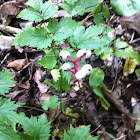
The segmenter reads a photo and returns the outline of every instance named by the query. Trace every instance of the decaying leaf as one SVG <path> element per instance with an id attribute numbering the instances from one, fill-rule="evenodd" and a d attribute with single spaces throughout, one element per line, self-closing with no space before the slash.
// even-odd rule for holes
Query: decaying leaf
<path id="1" fill-rule="evenodd" d="M 128 17 L 124 16 L 120 19 L 121 24 L 123 28 L 130 29 L 128 30 L 132 29 L 138 32 L 140 36 L 140 10 L 139 12 L 133 15 Z"/>
<path id="2" fill-rule="evenodd" d="M 6 66 L 9 67 L 13 67 L 17 70 L 21 70 L 23 67 L 23 65 L 24 67 L 27 63 L 26 59 L 20 59 L 16 60 L 12 62 L 11 62 Z"/>
<path id="3" fill-rule="evenodd" d="M 34 75 L 34 78 L 33 78 L 35 82 L 36 82 L 41 93 L 46 93 L 48 89 L 47 86 L 47 84 L 43 83 L 40 82 L 43 71 L 39 68 L 38 71 L 37 69 Z"/>
<path id="4" fill-rule="evenodd" d="M 14 37 L 6 36 L 0 35 L 0 50 L 3 50 L 11 48 L 12 45 L 10 44 L 12 44 L 14 39 L 16 38 Z"/>
<path id="5" fill-rule="evenodd" d="M 128 75 L 133 73 L 135 69 L 136 65 L 136 61 L 134 59 L 128 58 L 127 60 L 126 58 L 125 64 L 123 70 L 123 74 L 124 76 L 128 76 Z"/>
<path id="6" fill-rule="evenodd" d="M 19 13 L 20 12 L 20 8 L 24 7 L 23 6 L 23 2 L 22 1 L 16 2 L 18 1 L 8 1 L 10 2 L 5 2 L 5 3 L 1 5 L 0 10 L 0 18 L 3 22 L 4 25 L 8 25 L 10 23 L 11 19 L 11 18 L 15 18 Z"/>

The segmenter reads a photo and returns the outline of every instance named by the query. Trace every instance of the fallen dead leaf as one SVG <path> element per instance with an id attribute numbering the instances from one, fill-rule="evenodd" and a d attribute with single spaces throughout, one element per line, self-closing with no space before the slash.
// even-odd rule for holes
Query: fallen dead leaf
<path id="1" fill-rule="evenodd" d="M 40 69 L 37 69 L 35 73 L 33 78 L 35 82 L 36 82 L 41 93 L 41 94 L 46 93 L 48 89 L 47 84 L 43 83 L 40 82 L 43 71 L 39 68 Z"/>
<path id="2" fill-rule="evenodd" d="M 130 30 L 132 29 L 138 32 L 140 36 L 140 10 L 139 12 L 133 15 L 128 17 L 124 16 L 120 19 L 120 20 L 122 27 Z"/>
<path id="3" fill-rule="evenodd" d="M 14 37 L 7 36 L 1 35 L 0 36 L 0 50 L 10 49 L 12 45 L 10 44 L 12 44 L 14 39 L 16 38 Z"/>
<path id="4" fill-rule="evenodd" d="M 8 1 L 10 2 L 6 2 L 1 5 L 0 10 L 0 17 L 4 25 L 9 25 L 9 23 L 10 23 L 12 18 L 14 18 L 19 14 L 20 10 L 21 7 L 22 9 L 23 5 L 24 5 L 22 1 L 17 2 L 15 1 Z"/>
<path id="5" fill-rule="evenodd" d="M 16 60 L 12 62 L 11 62 L 6 66 L 9 67 L 13 67 L 17 70 L 21 70 L 23 67 L 23 65 L 24 67 L 27 63 L 26 59 L 20 59 Z"/>
<path id="6" fill-rule="evenodd" d="M 55 18 L 54 17 L 56 18 L 61 17 L 69 17 L 70 19 L 70 15 L 64 10 L 61 10 L 57 11 L 57 13 L 51 18 Z"/>
<path id="7" fill-rule="evenodd" d="M 27 81 L 23 84 L 18 83 L 16 84 L 17 86 L 25 89 L 29 89 L 30 88 L 30 84 L 29 80 Z"/>

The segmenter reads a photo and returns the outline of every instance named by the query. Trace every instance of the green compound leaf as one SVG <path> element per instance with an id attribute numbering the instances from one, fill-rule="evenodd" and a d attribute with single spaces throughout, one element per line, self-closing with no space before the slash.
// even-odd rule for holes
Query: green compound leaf
<path id="1" fill-rule="evenodd" d="M 101 1 L 99 0 L 93 0 L 95 1 L 91 0 L 75 0 L 71 3 L 72 0 L 66 0 L 67 3 L 60 3 L 59 6 L 61 7 L 71 15 L 69 16 L 79 15 L 83 15 L 84 13 L 92 11 L 96 6 L 96 3 L 97 4 Z M 95 6 L 91 6 L 91 5 L 95 5 Z M 74 2 L 75 1 L 77 2 Z M 90 6 L 92 7 L 89 7 Z"/>
<path id="2" fill-rule="evenodd" d="M 70 37 L 69 40 L 68 40 L 72 47 L 77 48 L 84 49 L 84 48 L 92 50 L 93 49 L 97 49 L 101 48 L 106 45 L 108 45 L 109 42 L 111 42 L 111 39 L 106 35 L 102 37 L 97 37 L 97 35 L 100 35 L 103 31 L 103 27 L 99 26 L 91 26 L 85 30 L 85 28 L 81 26 L 82 27 L 78 27 L 74 33 L 73 36 Z"/>
<path id="3" fill-rule="evenodd" d="M 68 3 L 66 4 L 71 4 L 72 5 L 79 0 L 64 0 Z"/>
<path id="4" fill-rule="evenodd" d="M 38 119 L 35 117 L 31 116 L 31 118 L 28 118 L 26 117 L 21 120 L 20 119 L 20 124 L 21 122 L 22 126 L 26 133 L 32 137 L 33 137 L 33 140 L 45 140 L 49 138 L 50 136 L 50 130 L 51 132 L 50 128 L 51 126 L 49 121 L 48 123 L 46 116 L 45 118 L 45 114 L 41 115 Z"/>
<path id="5" fill-rule="evenodd" d="M 51 46 L 52 40 L 48 35 L 46 30 L 43 28 L 42 27 L 38 28 L 32 27 L 28 27 L 30 28 L 23 29 L 22 32 L 21 32 L 17 35 L 15 36 L 17 37 L 14 41 L 13 45 L 18 46 L 16 45 L 24 46 L 28 45 L 27 46 L 39 49 L 49 48 L 47 47 Z"/>
<path id="6" fill-rule="evenodd" d="M 114 41 L 114 45 L 116 49 L 125 48 L 129 46 L 127 42 L 123 41 L 122 41 L 119 39 L 118 39 Z"/>
<path id="7" fill-rule="evenodd" d="M 110 106 L 110 105 L 106 99 L 105 99 L 101 90 L 99 87 L 95 87 L 97 88 L 93 88 L 93 90 L 96 95 L 101 98 L 101 104 L 107 111 L 108 109 Z"/>
<path id="8" fill-rule="evenodd" d="M 65 91 L 69 91 L 70 89 L 70 83 L 69 83 L 67 79 L 66 81 L 66 77 L 64 78 L 62 74 L 62 78 L 61 76 L 56 83 L 55 80 L 53 85 L 56 89 L 56 90 L 60 92 Z"/>
<path id="9" fill-rule="evenodd" d="M 110 15 L 110 12 L 108 6 L 105 4 L 102 9 L 102 13 L 104 17 L 108 19 Z"/>
<path id="10" fill-rule="evenodd" d="M 72 127 L 72 125 L 70 125 L 70 130 L 64 131 L 64 138 L 61 140 L 98 140 L 99 136 L 98 137 L 94 137 L 92 136 L 88 137 L 90 129 L 90 125 L 82 127 L 80 125 L 79 127 L 76 131 L 75 128 Z"/>
<path id="11" fill-rule="evenodd" d="M 93 69 L 90 75 L 89 80 L 89 85 L 93 88 L 98 86 L 103 82 L 104 78 L 104 74 L 103 70 L 99 69 L 101 68 L 96 68 L 94 69 Z"/>
<path id="12" fill-rule="evenodd" d="M 95 49 L 95 52 L 97 56 L 100 55 L 101 55 L 101 59 L 105 59 L 109 57 L 111 55 L 113 55 L 113 51 L 112 48 L 108 47 L 109 46 L 105 46 L 101 49 Z"/>
<path id="13" fill-rule="evenodd" d="M 67 83 L 70 83 L 71 77 L 71 72 L 67 71 L 62 71 L 63 78 L 67 78 L 65 79 L 69 82 Z M 73 57 L 72 56 L 72 58 L 73 58 Z"/>
<path id="14" fill-rule="evenodd" d="M 37 62 L 44 67 L 44 68 L 53 69 L 55 66 L 57 62 L 55 55 L 52 49 L 46 51 L 46 55 L 45 58 L 44 58 L 41 60 Z"/>
<path id="15" fill-rule="evenodd" d="M 3 123 L 0 119 L 0 139 L 3 140 L 21 140 L 20 137 L 13 128 L 8 126 L 4 121 Z"/>
<path id="16" fill-rule="evenodd" d="M 71 36 L 78 25 L 75 21 L 69 18 L 62 18 L 60 22 L 58 23 L 56 19 L 52 19 L 49 23 L 48 27 L 47 27 L 49 31 L 53 34 L 53 37 L 55 41 L 64 41 L 62 40 L 66 39 Z"/>
<path id="17" fill-rule="evenodd" d="M 137 0 L 123 0 L 125 1 L 119 0 L 111 0 L 110 3 L 111 1 L 111 5 L 115 12 L 116 11 L 119 15 L 130 16 L 136 13 L 140 10 L 140 2 Z"/>
<path id="18" fill-rule="evenodd" d="M 42 108 L 45 110 L 48 110 L 48 108 L 53 108 L 57 109 L 58 105 L 58 97 L 55 95 L 51 97 L 49 101 L 48 100 L 44 100 L 42 104 Z"/>
<path id="19" fill-rule="evenodd" d="M 100 13 L 96 13 L 95 15 L 94 13 L 94 23 L 97 25 L 101 24 L 99 23 L 104 23 L 104 21 L 103 17 Z"/>
<path id="20" fill-rule="evenodd" d="M 57 7 L 51 3 L 49 2 L 45 2 L 44 4 L 42 0 L 38 0 L 34 1 L 35 0 L 30 0 L 25 4 L 29 6 L 30 6 L 30 7 L 23 10 L 19 13 L 18 18 L 21 18 L 25 20 L 39 22 L 43 20 L 44 18 L 44 20 L 48 19 L 54 15 L 57 11 Z"/>
<path id="21" fill-rule="evenodd" d="M 8 93 L 10 89 L 10 85 L 11 86 L 16 82 L 12 80 L 13 76 L 12 77 L 12 73 L 7 70 L 5 71 L 1 71 L 0 74 L 0 95 L 5 95 L 5 93 Z"/>
<path id="22" fill-rule="evenodd" d="M 126 52 L 131 58 L 135 59 L 136 63 L 136 64 L 140 64 L 140 56 L 138 51 L 135 51 L 130 48 L 126 48 L 125 50 L 125 54 Z"/>
<path id="23" fill-rule="evenodd" d="M 19 118 L 21 118 L 21 115 L 16 113 L 17 112 L 13 111 L 19 107 L 22 107 L 20 106 L 24 104 L 22 103 L 16 103 L 15 105 L 15 102 L 10 100 L 11 99 L 6 99 L 1 97 L 0 100 L 0 120 L 7 123 L 9 125 L 13 127 L 14 129 L 17 122 L 18 123 Z"/>

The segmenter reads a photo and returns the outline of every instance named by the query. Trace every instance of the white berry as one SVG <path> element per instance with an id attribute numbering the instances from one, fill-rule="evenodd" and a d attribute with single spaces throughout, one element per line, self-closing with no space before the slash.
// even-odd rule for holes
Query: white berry
<path id="1" fill-rule="evenodd" d="M 85 64 L 82 68 L 83 71 L 85 71 L 86 75 L 90 75 L 90 74 L 92 71 L 92 66 L 89 64 Z"/>
<path id="2" fill-rule="evenodd" d="M 61 60 L 65 60 L 64 61 L 68 59 L 68 56 L 70 56 L 70 53 L 69 52 L 64 50 L 65 51 L 61 51 L 59 54 L 59 56 L 63 59 Z"/>
<path id="3" fill-rule="evenodd" d="M 79 57 L 85 54 L 86 54 L 86 49 L 81 49 L 83 50 L 79 50 L 77 53 L 77 57 Z"/>
<path id="4" fill-rule="evenodd" d="M 62 70 L 65 70 L 63 71 L 70 69 L 71 69 L 71 67 L 69 63 L 64 63 L 62 66 Z"/>
<path id="5" fill-rule="evenodd" d="M 77 57 L 79 57 L 85 54 L 86 56 L 85 57 L 86 59 L 90 57 L 92 53 L 91 50 L 81 49 L 83 50 L 79 50 L 77 53 Z"/>
<path id="6" fill-rule="evenodd" d="M 86 53 L 86 58 L 85 56 L 86 60 L 88 57 L 89 59 L 92 54 L 92 51 L 91 50 L 87 50 Z"/>
<path id="7" fill-rule="evenodd" d="M 75 76 L 77 80 L 81 80 L 86 77 L 86 72 L 85 71 L 81 69 L 81 70 L 78 71 L 75 75 Z"/>

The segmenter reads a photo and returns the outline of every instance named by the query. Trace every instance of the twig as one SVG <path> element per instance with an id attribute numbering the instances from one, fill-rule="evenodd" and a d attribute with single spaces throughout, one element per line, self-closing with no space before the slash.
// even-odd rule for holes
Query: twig
<path id="1" fill-rule="evenodd" d="M 115 73 L 115 77 L 112 89 L 111 88 L 111 93 L 114 89 L 117 78 L 118 70 L 118 59 L 116 58 L 113 59 L 117 59 L 117 65 Z"/>
<path id="2" fill-rule="evenodd" d="M 88 19 L 88 18 L 92 17 L 92 15 L 93 17 L 92 12 L 91 12 L 85 17 L 86 18 L 81 21 L 82 22 L 82 26 Z"/>
<path id="3" fill-rule="evenodd" d="M 47 111 L 33 107 L 27 106 L 21 106 L 24 108 L 28 108 L 34 110 L 40 111 L 41 112 L 45 112 L 46 114 Z"/>
<path id="4" fill-rule="evenodd" d="M 21 32 L 21 29 L 9 26 L 1 25 L 0 24 L 0 29 L 12 34 L 15 34 Z"/>

